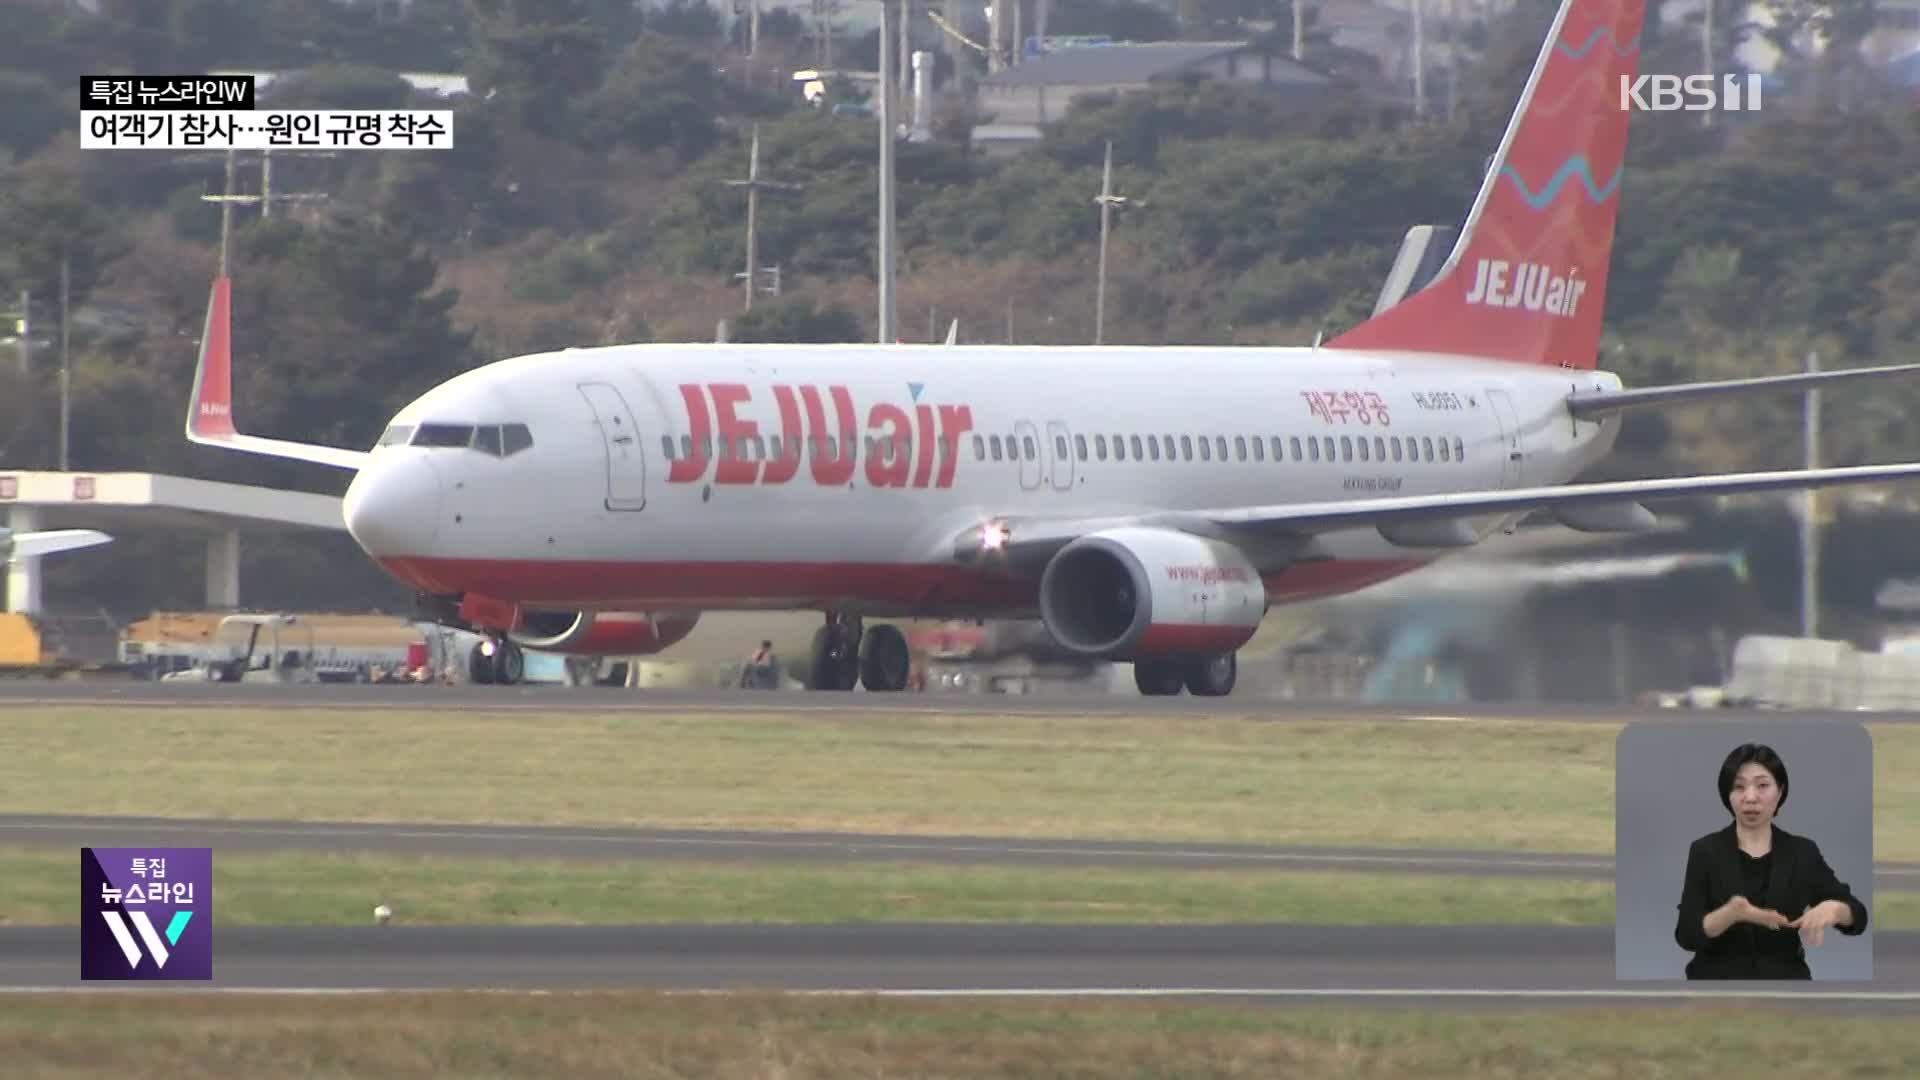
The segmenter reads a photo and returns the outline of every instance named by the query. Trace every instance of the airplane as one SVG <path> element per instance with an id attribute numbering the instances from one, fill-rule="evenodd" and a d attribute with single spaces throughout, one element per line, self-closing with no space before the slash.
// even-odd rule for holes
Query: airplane
<path id="1" fill-rule="evenodd" d="M 0 565 L 56 553 L 101 545 L 111 542 L 112 537 L 105 533 L 93 530 L 77 529 L 24 532 L 15 532 L 5 527 L 0 527 Z"/>
<path id="2" fill-rule="evenodd" d="M 231 410 L 230 280 L 216 277 L 185 427 L 191 442 L 351 471 L 343 522 L 362 549 L 415 591 L 428 618 L 488 635 L 471 659 L 475 676 L 512 684 L 523 669 L 522 649 L 639 656 L 672 646 L 706 610 L 821 611 L 809 661 L 813 689 L 897 691 L 906 687 L 911 659 L 905 635 L 885 618 L 1038 618 L 1069 653 L 1130 663 L 1142 694 L 1227 696 L 1237 681 L 1237 655 L 1271 607 L 1354 591 L 1416 570 L 1545 510 L 1573 530 L 1633 533 L 1658 522 L 1644 501 L 1920 478 L 1920 463 L 1573 484 L 1610 451 L 1625 412 L 1915 372 L 1920 364 L 1631 389 L 1597 363 L 1629 118 L 1612 87 L 1637 69 L 1645 0 L 1563 0 L 1445 264 L 1417 290 L 1335 338 L 1309 347 L 657 344 L 568 349 L 500 360 L 457 375 L 405 405 L 368 451 L 243 435 Z"/>

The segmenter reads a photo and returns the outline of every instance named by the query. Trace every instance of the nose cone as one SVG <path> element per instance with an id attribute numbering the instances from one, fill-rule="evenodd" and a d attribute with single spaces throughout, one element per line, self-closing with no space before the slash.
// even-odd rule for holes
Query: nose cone
<path id="1" fill-rule="evenodd" d="M 343 507 L 347 530 L 364 550 L 375 556 L 412 556 L 429 554 L 439 525 L 442 496 L 440 481 L 431 463 L 420 455 L 406 453 L 382 456 L 357 475 L 344 496 Z"/>

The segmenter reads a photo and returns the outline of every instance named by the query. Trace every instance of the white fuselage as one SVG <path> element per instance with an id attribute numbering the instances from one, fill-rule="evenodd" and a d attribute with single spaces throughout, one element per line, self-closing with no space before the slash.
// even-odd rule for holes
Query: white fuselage
<path id="1" fill-rule="evenodd" d="M 532 444 L 503 456 L 471 446 L 381 445 L 347 494 L 347 516 L 356 540 L 393 572 L 428 592 L 474 592 L 533 607 L 613 610 L 817 608 L 881 614 L 1032 616 L 1035 583 L 998 578 L 955 563 L 954 539 L 989 518 L 1120 515 L 1552 485 L 1569 481 L 1609 452 L 1619 421 L 1574 424 L 1562 404 L 1571 391 L 1618 390 L 1619 379 L 1604 372 L 1416 355 L 1374 356 L 1330 349 L 962 346 L 654 345 L 571 350 L 509 359 L 464 374 L 427 393 L 396 415 L 390 435 L 440 423 L 439 442 L 459 442 L 458 426 L 524 424 Z M 1370 528 L 1325 535 L 1317 555 L 1266 578 L 1274 603 L 1347 591 L 1416 568 L 1440 552 L 1394 546 Z M 857 438 L 850 465 L 843 460 L 847 429 Z"/>

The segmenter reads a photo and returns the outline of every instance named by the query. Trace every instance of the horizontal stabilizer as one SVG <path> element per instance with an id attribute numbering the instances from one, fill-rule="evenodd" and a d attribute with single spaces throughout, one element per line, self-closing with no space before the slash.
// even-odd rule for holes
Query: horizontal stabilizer
<path id="1" fill-rule="evenodd" d="M 93 530 L 72 529 L 15 533 L 9 537 L 0 533 L 0 540 L 10 541 L 0 547 L 10 561 L 96 546 L 112 542 L 112 537 L 105 533 Z"/>
<path id="2" fill-rule="evenodd" d="M 1568 410 L 1577 420 L 1595 420 L 1607 415 L 1633 410 L 1684 404 L 1705 400 L 1757 393 L 1807 389 L 1823 384 L 1892 376 L 1920 374 L 1920 364 L 1888 366 L 1694 383 L 1570 396 L 1567 400 Z"/>

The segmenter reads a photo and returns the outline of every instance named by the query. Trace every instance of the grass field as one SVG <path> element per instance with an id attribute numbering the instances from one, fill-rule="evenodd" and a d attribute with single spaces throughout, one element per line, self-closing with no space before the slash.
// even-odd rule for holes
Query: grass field
<path id="1" fill-rule="evenodd" d="M 1176 1076 L 1260 1080 L 1283 1076 L 1426 1080 L 1436 1077 L 1554 1077 L 1558 1080 L 1611 1080 L 1725 1076 L 1732 1062 L 1758 1062 L 1769 1079 L 1920 1076 L 1920 1027 L 1909 1017 L 1842 1017 L 1790 1009 L 1691 1006 L 1630 1009 L 1570 1008 L 1503 1016 L 1474 1012 L 1417 1012 L 1386 1008 L 1270 1008 L 1242 1005 L 1036 999 L 992 1002 L 729 996 L 681 997 L 634 993 L 537 995 L 455 994 L 300 998 L 120 995 L 12 996 L 0 1014 L 0 1055 L 11 1079 L 110 1077 L 117 1080 L 216 1074 L 249 1077 L 696 1077 L 737 1080 L 904 1076 L 1035 1078 Z"/>
<path id="2" fill-rule="evenodd" d="M 454 822 L 561 823 L 1493 848 L 1603 853 L 1612 851 L 1614 725 L 1517 721 L 1259 721 L 1240 716 L 718 715 L 352 711 L 32 708 L 0 715 L 0 812 Z M 1920 859 L 1920 726 L 1869 725 L 1875 741 L 1876 859 Z"/>
<path id="3" fill-rule="evenodd" d="M 490 860 L 293 853 L 233 856 L 216 853 L 214 900 L 216 925 L 366 925 L 376 904 L 387 903 L 403 924 L 849 923 L 855 922 L 1218 923 L 1279 922 L 1352 925 L 1535 924 L 1605 926 L 1614 922 L 1614 890 L 1609 882 L 1330 872 L 1015 868 L 994 866 L 726 864 L 667 861 Z M 0 925 L 72 925 L 78 921 L 76 854 L 0 849 Z M 1872 925 L 1879 930 L 1920 928 L 1920 893 L 1885 892 L 1872 897 Z"/>

